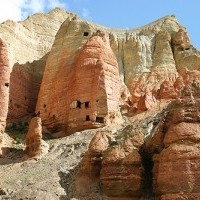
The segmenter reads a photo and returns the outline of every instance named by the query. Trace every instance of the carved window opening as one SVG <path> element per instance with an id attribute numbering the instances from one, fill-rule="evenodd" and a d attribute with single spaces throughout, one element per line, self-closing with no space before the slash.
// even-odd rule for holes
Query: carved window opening
<path id="1" fill-rule="evenodd" d="M 83 36 L 88 36 L 89 34 L 89 32 L 84 32 Z"/>
<path id="2" fill-rule="evenodd" d="M 79 101 L 77 101 L 77 108 L 81 108 L 81 102 Z"/>
<path id="3" fill-rule="evenodd" d="M 104 123 L 104 117 L 96 117 L 96 122 L 100 123 Z"/>
<path id="4" fill-rule="evenodd" d="M 90 119 L 89 115 L 86 115 L 86 121 L 90 121 Z"/>
<path id="5" fill-rule="evenodd" d="M 44 104 L 43 107 L 46 108 L 46 104 Z"/>
<path id="6" fill-rule="evenodd" d="M 8 87 L 9 87 L 9 83 L 5 83 L 5 86 Z"/>
<path id="7" fill-rule="evenodd" d="M 89 106 L 90 102 L 85 102 L 85 108 L 89 108 Z"/>

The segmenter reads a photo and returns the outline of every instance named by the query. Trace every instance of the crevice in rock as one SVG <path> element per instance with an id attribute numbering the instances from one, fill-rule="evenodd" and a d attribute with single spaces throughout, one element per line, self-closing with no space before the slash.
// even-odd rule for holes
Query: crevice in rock
<path id="1" fill-rule="evenodd" d="M 147 149 L 145 143 L 140 149 L 139 154 L 140 152 L 142 163 L 142 165 L 144 169 L 143 176 L 143 194 L 142 199 L 145 200 L 152 200 L 154 199 L 153 186 L 153 172 L 152 172 L 154 164 L 153 161 L 152 157 L 153 157 L 152 153 Z"/>

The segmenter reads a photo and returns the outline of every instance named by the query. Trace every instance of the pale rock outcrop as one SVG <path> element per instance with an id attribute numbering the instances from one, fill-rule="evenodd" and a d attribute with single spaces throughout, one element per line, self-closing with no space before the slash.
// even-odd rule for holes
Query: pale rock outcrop
<path id="1" fill-rule="evenodd" d="M 61 25 L 67 18 L 72 18 L 75 14 L 69 13 L 59 8 L 57 8 L 46 14 L 38 13 L 30 16 L 25 20 L 21 22 L 17 22 L 10 20 L 8 20 L 0 24 L 0 36 L 6 43 L 8 47 L 9 64 L 11 68 L 17 63 L 24 64 L 27 62 L 33 63 L 32 62 L 40 59 L 44 56 L 50 51 L 55 38 L 55 36 Z"/>
<path id="2" fill-rule="evenodd" d="M 6 121 L 8 110 L 9 96 L 10 78 L 10 70 L 8 62 L 9 62 L 8 57 L 7 51 L 7 47 L 5 43 L 1 38 L 0 41 L 0 155 L 2 154 L 1 150 L 3 143 L 5 127 L 6 127 Z"/>
<path id="3" fill-rule="evenodd" d="M 29 125 L 29 129 L 25 139 L 25 143 L 26 147 L 25 152 L 25 157 L 27 158 L 31 158 L 40 159 L 45 155 L 48 153 L 49 146 L 42 138 L 42 125 L 41 118 L 37 117 L 33 117 L 35 118 L 32 118 Z"/>

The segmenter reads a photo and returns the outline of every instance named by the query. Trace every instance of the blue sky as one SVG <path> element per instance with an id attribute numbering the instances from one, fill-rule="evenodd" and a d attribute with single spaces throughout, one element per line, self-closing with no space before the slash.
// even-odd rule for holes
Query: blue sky
<path id="1" fill-rule="evenodd" d="M 100 24 L 106 26 L 115 28 L 130 29 L 139 27 L 147 24 L 167 15 L 175 15 L 180 23 L 187 28 L 190 37 L 192 42 L 196 48 L 200 49 L 200 0 L 0 0 L 0 21 L 3 21 L 7 19 L 22 20 L 27 17 L 27 16 L 36 12 L 47 12 L 55 7 L 61 7 L 71 12 L 77 13 L 80 17 Z"/>

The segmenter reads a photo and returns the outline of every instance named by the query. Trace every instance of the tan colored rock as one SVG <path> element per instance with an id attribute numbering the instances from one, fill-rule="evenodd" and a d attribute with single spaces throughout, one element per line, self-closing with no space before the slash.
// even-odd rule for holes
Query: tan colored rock
<path id="1" fill-rule="evenodd" d="M 68 18 L 72 18 L 75 14 L 68 13 L 60 8 L 56 8 L 50 12 L 46 14 L 38 13 L 28 17 L 27 19 L 21 22 L 17 22 L 10 20 L 8 20 L 0 24 L 0 37 L 6 42 L 8 46 L 8 50 L 9 64 L 11 69 L 16 63 L 23 64 L 28 62 L 32 63 L 33 61 L 41 59 L 44 56 L 50 51 L 56 35 L 58 30 L 63 22 Z"/>
<path id="2" fill-rule="evenodd" d="M 0 155 L 2 154 L 1 149 L 3 144 L 4 134 L 6 124 L 6 120 L 8 111 L 9 95 L 10 79 L 10 71 L 8 61 L 9 63 L 7 51 L 7 47 L 3 40 L 1 38 L 0 40 Z"/>
<path id="3" fill-rule="evenodd" d="M 42 125 L 41 118 L 37 117 L 33 117 L 35 118 L 32 118 L 29 125 L 29 129 L 25 139 L 25 146 L 26 144 L 25 155 L 29 158 L 35 158 L 39 159 L 43 157 L 44 155 L 48 153 L 49 145 L 43 140 L 42 139 Z"/>

